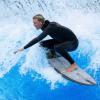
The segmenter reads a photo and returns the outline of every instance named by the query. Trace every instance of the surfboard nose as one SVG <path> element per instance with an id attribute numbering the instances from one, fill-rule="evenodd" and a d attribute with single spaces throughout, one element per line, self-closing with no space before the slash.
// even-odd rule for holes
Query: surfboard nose
<path id="1" fill-rule="evenodd" d="M 97 84 L 94 78 L 93 78 L 88 75 L 88 77 L 85 77 L 85 79 L 88 84 L 86 85 L 96 85 Z"/>
<path id="2" fill-rule="evenodd" d="M 96 85 L 96 81 L 93 79 L 90 81 L 91 80 L 87 80 L 89 84 L 90 83 L 90 85 Z"/>

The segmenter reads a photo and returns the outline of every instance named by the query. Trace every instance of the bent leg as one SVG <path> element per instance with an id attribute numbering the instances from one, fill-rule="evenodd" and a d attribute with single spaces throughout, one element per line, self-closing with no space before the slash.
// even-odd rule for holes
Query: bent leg
<path id="1" fill-rule="evenodd" d="M 74 61 L 70 55 L 69 55 L 67 51 L 66 53 L 66 50 L 60 47 L 56 47 L 55 50 L 62 56 L 70 62 L 71 65 L 72 63 L 73 65 Z"/>
<path id="2" fill-rule="evenodd" d="M 75 46 L 73 41 L 67 41 L 69 42 L 60 43 L 62 44 L 55 45 L 55 50 L 66 59 L 71 63 L 69 64 L 73 64 L 74 62 L 74 61 L 70 55 L 69 55 L 68 51 L 72 51 L 76 49 L 76 44 Z"/>
<path id="3" fill-rule="evenodd" d="M 72 44 L 74 43 L 72 42 L 66 42 L 55 46 L 55 50 L 66 59 L 70 62 L 71 66 L 65 70 L 68 72 L 70 72 L 74 70 L 75 68 L 76 70 L 76 65 L 74 61 L 70 55 L 69 55 L 67 51 L 72 51 L 76 49 L 76 46 Z"/>

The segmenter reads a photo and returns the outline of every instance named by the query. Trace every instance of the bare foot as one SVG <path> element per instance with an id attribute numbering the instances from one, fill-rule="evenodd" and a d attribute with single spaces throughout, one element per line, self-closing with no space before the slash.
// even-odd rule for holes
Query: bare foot
<path id="1" fill-rule="evenodd" d="M 76 66 L 77 66 L 75 63 L 73 64 L 65 70 L 68 72 L 71 72 L 77 68 Z"/>

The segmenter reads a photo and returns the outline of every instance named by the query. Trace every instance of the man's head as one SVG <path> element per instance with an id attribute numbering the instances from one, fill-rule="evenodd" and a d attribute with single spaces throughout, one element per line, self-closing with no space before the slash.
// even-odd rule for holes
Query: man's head
<path id="1" fill-rule="evenodd" d="M 33 19 L 34 26 L 38 29 L 40 29 L 43 25 L 45 21 L 45 18 L 40 14 L 38 14 L 34 16 Z"/>

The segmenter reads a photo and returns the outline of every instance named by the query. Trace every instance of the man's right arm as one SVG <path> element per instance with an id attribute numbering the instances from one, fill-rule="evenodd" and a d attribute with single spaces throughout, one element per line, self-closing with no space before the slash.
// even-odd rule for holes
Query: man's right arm
<path id="1" fill-rule="evenodd" d="M 42 32 L 39 36 L 30 41 L 27 45 L 24 46 L 24 49 L 26 49 L 37 43 L 47 36 L 48 35 L 44 32 Z"/>

